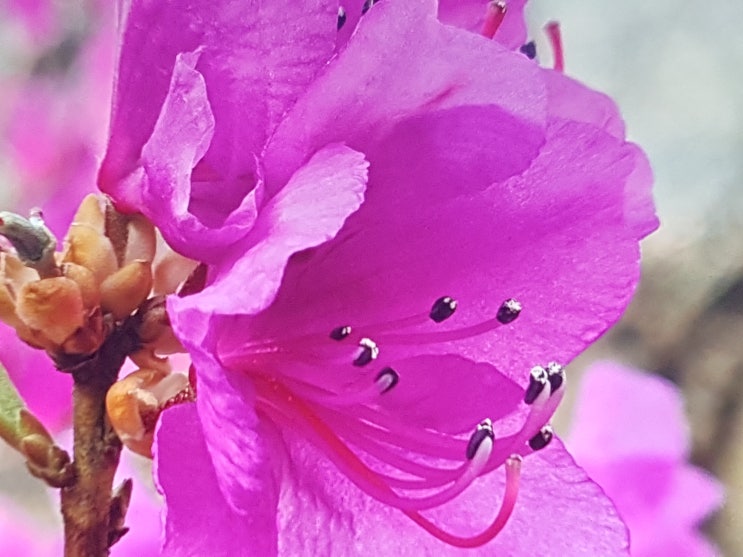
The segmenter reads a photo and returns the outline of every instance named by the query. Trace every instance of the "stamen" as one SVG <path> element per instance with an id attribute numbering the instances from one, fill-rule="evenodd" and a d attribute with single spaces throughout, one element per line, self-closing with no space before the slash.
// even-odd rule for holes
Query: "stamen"
<path id="1" fill-rule="evenodd" d="M 547 372 L 548 378 L 551 388 L 552 393 L 556 393 L 562 385 L 565 380 L 565 375 L 564 368 L 559 364 L 555 362 L 550 362 L 547 366 Z"/>
<path id="2" fill-rule="evenodd" d="M 375 342 L 368 338 L 362 338 L 359 342 L 360 351 L 353 361 L 353 366 L 362 367 L 367 365 L 378 357 L 379 353 L 379 348 Z"/>
<path id="3" fill-rule="evenodd" d="M 473 459 L 483 441 L 487 438 L 492 442 L 494 438 L 494 433 L 492 427 L 492 422 L 489 418 L 481 422 L 477 427 L 475 433 L 471 436 L 466 449 L 466 457 L 469 461 Z"/>
<path id="4" fill-rule="evenodd" d="M 375 381 L 377 386 L 381 388 L 380 393 L 381 395 L 389 391 L 397 385 L 399 381 L 399 375 L 392 367 L 384 367 L 377 376 Z"/>
<path id="5" fill-rule="evenodd" d="M 276 410 L 281 413 L 290 408 L 298 413 L 302 418 L 292 425 L 302 428 L 309 425 L 308 437 L 328 449 L 327 455 L 355 484 L 377 500 L 408 513 L 440 506 L 462 493 L 482 472 L 490 457 L 493 445 L 492 439 L 486 437 L 480 445 L 462 474 L 447 488 L 432 495 L 420 498 L 400 497 L 386 484 L 382 478 L 356 455 L 328 426 L 314 411 L 300 399 L 283 390 L 280 385 L 274 385 L 274 390 L 287 404 L 265 406 L 260 402 L 270 402 L 263 396 L 258 401 L 262 410 L 266 410 L 283 421 L 291 416 L 280 417 L 275 415 Z"/>
<path id="6" fill-rule="evenodd" d="M 371 7 L 372 7 L 376 4 L 382 0 L 365 0 L 365 1 L 362 7 L 362 15 L 366 14 Z"/>
<path id="7" fill-rule="evenodd" d="M 532 450 L 536 451 L 540 450 L 544 448 L 550 443 L 554 436 L 553 430 L 550 425 L 546 425 L 533 437 L 528 441 L 528 445 Z"/>
<path id="8" fill-rule="evenodd" d="M 559 22 L 551 21 L 546 24 L 544 28 L 550 43 L 553 53 L 554 60 L 553 65 L 554 70 L 563 73 L 564 71 L 564 55 L 560 29 Z"/>
<path id="9" fill-rule="evenodd" d="M 340 326 L 333 329 L 330 333 L 330 338 L 337 341 L 341 341 L 347 337 L 352 333 L 352 328 L 349 326 Z"/>
<path id="10" fill-rule="evenodd" d="M 457 536 L 443 530 L 418 513 L 406 512 L 405 514 L 431 534 L 452 546 L 463 548 L 476 548 L 484 545 L 493 539 L 502 531 L 510 517 L 515 506 L 519 488 L 521 461 L 521 457 L 514 455 L 505 462 L 506 478 L 506 487 L 504 497 L 497 515 L 489 527 L 479 534 L 469 537 L 463 537 Z"/>
<path id="11" fill-rule="evenodd" d="M 549 380 L 548 372 L 543 366 L 535 366 L 531 371 L 529 385 L 525 391 L 524 400 L 525 403 L 531 405 L 536 400 L 538 396 L 548 384 L 552 385 Z"/>
<path id="12" fill-rule="evenodd" d="M 532 40 L 526 43 L 519 48 L 519 51 L 530 59 L 533 60 L 537 57 L 537 50 L 535 41 Z"/>
<path id="13" fill-rule="evenodd" d="M 347 15 L 345 9 L 341 6 L 340 5 L 338 9 L 337 24 L 337 30 L 341 30 L 341 29 L 344 25 L 345 24 L 347 19 Z"/>
<path id="14" fill-rule="evenodd" d="M 429 315 L 430 319 L 437 323 L 441 323 L 453 315 L 457 307 L 457 301 L 448 296 L 443 296 L 435 301 L 432 307 Z"/>
<path id="15" fill-rule="evenodd" d="M 506 3 L 502 1 L 489 1 L 486 9 L 485 20 L 481 32 L 482 35 L 489 39 L 492 39 L 503 21 L 504 20 L 507 9 Z"/>
<path id="16" fill-rule="evenodd" d="M 522 310 L 522 306 L 520 302 L 512 298 L 504 301 L 501 305 L 497 313 L 497 318 L 500 323 L 505 324 L 509 324 L 518 318 Z"/>

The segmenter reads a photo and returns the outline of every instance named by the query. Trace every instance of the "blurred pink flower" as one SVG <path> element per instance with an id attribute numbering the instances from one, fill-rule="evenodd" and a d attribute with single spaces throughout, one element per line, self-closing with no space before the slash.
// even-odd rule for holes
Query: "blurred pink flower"
<path id="1" fill-rule="evenodd" d="M 594 364 L 583 377 L 573 417 L 573 425 L 566 444 L 577 461 L 611 498 L 630 530 L 631 552 L 634 557 L 712 557 L 718 553 L 698 531 L 699 524 L 722 504 L 723 494 L 720 484 L 706 472 L 688 463 L 689 455 L 689 437 L 682 396 L 678 388 L 669 382 L 611 362 Z"/>

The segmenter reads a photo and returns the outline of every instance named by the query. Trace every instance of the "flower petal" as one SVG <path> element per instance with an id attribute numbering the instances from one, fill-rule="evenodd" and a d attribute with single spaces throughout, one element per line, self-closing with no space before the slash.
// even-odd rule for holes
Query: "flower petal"
<path id="1" fill-rule="evenodd" d="M 173 407 L 162 414 L 156 433 L 154 447 L 156 484 L 166 500 L 165 539 L 162 554 L 166 556 L 209 555 L 220 556 L 249 555 L 276 555 L 277 538 L 276 521 L 277 492 L 266 478 L 271 476 L 270 469 L 255 470 L 250 478 L 254 483 L 255 489 L 248 498 L 242 500 L 240 512 L 225 500 L 212 459 L 201 430 L 201 423 L 194 404 L 186 404 Z M 242 493 L 233 496 L 247 495 Z"/>
<path id="2" fill-rule="evenodd" d="M 465 105 L 496 105 L 528 127 L 541 128 L 544 124 L 546 96 L 538 67 L 522 55 L 505 50 L 496 43 L 462 30 L 442 25 L 436 18 L 436 4 L 429 0 L 411 0 L 404 2 L 379 2 L 365 15 L 346 46 L 287 114 L 266 148 L 265 161 L 267 191 L 273 192 L 280 188 L 309 155 L 325 144 L 342 141 L 357 150 L 368 153 L 369 144 L 383 136 L 402 119 L 426 112 Z"/>
<path id="3" fill-rule="evenodd" d="M 285 434 L 293 465 L 286 467 L 279 506 L 279 550 L 281 554 L 346 555 L 463 555 L 462 551 L 444 544 L 417 526 L 399 511 L 390 508 L 368 497 L 305 442 Z M 468 555 L 497 555 L 505 557 L 531 555 L 562 557 L 566 555 L 627 555 L 627 533 L 611 502 L 572 460 L 557 439 L 543 452 L 526 458 L 522 466 L 521 488 L 514 513 L 505 528 L 495 540 L 479 549 L 467 551 Z M 495 515 L 503 489 L 502 471 L 498 470 L 477 480 L 474 485 L 458 498 L 439 509 L 426 513 L 436 523 L 457 534 L 466 535 L 474 533 Z"/>
<path id="4" fill-rule="evenodd" d="M 238 0 L 151 2 L 140 0 L 126 1 L 120 0 L 121 43 L 109 145 L 100 176 L 101 188 L 132 209 L 142 210 L 144 206 L 118 182 L 135 170 L 141 149 L 150 134 L 168 90 L 168 83 L 175 58 L 180 53 L 201 49 L 199 71 L 206 77 L 216 124 L 214 141 L 205 161 L 210 170 L 217 172 L 223 186 L 222 201 L 229 214 L 254 185 L 255 160 L 273 126 L 332 54 L 336 32 L 337 2 L 321 0 L 310 4 L 288 0 L 267 2 Z"/>
<path id="5" fill-rule="evenodd" d="M 284 331 L 318 334 L 344 324 L 357 326 L 393 320 L 426 312 L 436 298 L 446 294 L 460 301 L 456 316 L 441 325 L 421 324 L 428 331 L 452 329 L 492 319 L 503 299 L 515 296 L 525 307 L 518 322 L 461 342 L 456 351 L 476 361 L 487 360 L 523 385 L 532 365 L 555 360 L 566 363 L 614 322 L 625 308 L 638 278 L 639 249 L 634 231 L 628 229 L 624 211 L 626 178 L 636 166 L 637 149 L 587 124 L 558 121 L 549 126 L 546 145 L 526 171 L 486 187 L 479 181 L 483 174 L 497 178 L 497 156 L 489 159 L 493 165 L 469 174 L 470 144 L 454 140 L 451 149 L 404 149 L 393 133 L 382 139 L 369 156 L 371 162 L 370 183 L 364 205 L 349 220 L 335 239 L 290 261 L 278 294 L 270 309 L 247 322 L 239 333 L 255 338 L 280 338 Z M 451 345 L 409 344 L 411 352 L 451 352 Z M 426 135 L 418 141 L 426 145 Z"/>
<path id="6" fill-rule="evenodd" d="M 401 376 L 398 385 L 379 399 L 379 406 L 392 413 L 402 422 L 449 433 L 471 432 L 476 424 L 486 418 L 496 421 L 514 411 L 523 397 L 523 389 L 489 364 L 473 362 L 456 355 L 421 356 L 390 362 L 391 367 Z"/>
<path id="7" fill-rule="evenodd" d="M 158 226 L 169 245 L 184 255 L 209 262 L 216 246 L 228 246 L 245 234 L 252 224 L 255 214 L 252 194 L 245 197 L 243 209 L 219 226 L 209 226 L 193 213 L 191 203 L 191 172 L 195 165 L 205 154 L 212 138 L 214 121 L 207 97 L 203 76 L 194 68 L 199 57 L 199 52 L 177 55 L 169 91 L 150 138 L 142 149 L 141 166 L 120 185 L 131 193 L 130 200 L 137 199 L 134 203 Z"/>
<path id="8" fill-rule="evenodd" d="M 335 144 L 322 148 L 292 177 L 287 185 L 262 208 L 258 218 L 245 243 L 252 246 L 232 265 L 225 265 L 219 268 L 216 278 L 205 290 L 193 296 L 171 299 L 171 306 L 176 313 L 195 306 L 205 313 L 216 312 L 223 314 L 253 314 L 263 309 L 271 302 L 280 283 L 286 262 L 292 254 L 325 242 L 334 236 L 346 220 L 362 204 L 367 178 L 367 163 L 363 155 L 343 145 Z"/>
<path id="9" fill-rule="evenodd" d="M 587 461 L 607 461 L 614 458 L 635 457 L 658 457 L 676 460 L 685 460 L 689 450 L 689 437 L 681 398 L 677 389 L 666 381 L 629 370 L 625 367 L 611 362 L 602 362 L 592 367 L 584 376 L 581 382 L 569 445 L 574 453 Z M 623 404 L 616 404 L 620 399 Z"/>

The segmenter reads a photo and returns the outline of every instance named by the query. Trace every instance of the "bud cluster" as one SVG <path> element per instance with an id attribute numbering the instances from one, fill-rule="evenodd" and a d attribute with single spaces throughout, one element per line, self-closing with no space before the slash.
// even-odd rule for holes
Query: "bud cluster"
<path id="1" fill-rule="evenodd" d="M 0 232 L 13 246 L 0 252 L 0 319 L 15 328 L 20 338 L 30 345 L 48 351 L 52 357 L 90 355 L 97 351 L 111 332 L 145 302 L 153 289 L 153 263 L 158 242 L 154 227 L 143 216 L 118 214 L 106 199 L 90 194 L 82 202 L 65 237 L 61 251 L 54 251 L 55 241 L 38 217 L 27 220 L 11 213 L 0 213 Z M 157 334 L 149 330 L 147 342 L 157 342 Z"/>

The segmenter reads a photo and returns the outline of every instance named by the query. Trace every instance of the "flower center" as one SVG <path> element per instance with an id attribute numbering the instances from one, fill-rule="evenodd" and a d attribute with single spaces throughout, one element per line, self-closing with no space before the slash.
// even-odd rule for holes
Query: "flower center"
<path id="1" fill-rule="evenodd" d="M 380 502 L 397 508 L 430 533 L 445 542 L 458 547 L 478 547 L 493 539 L 504 527 L 513 509 L 518 491 L 521 457 L 545 447 L 553 436 L 548 424 L 562 397 L 566 377 L 562 367 L 554 363 L 533 369 L 523 398 L 528 408 L 518 431 L 497 438 L 490 419 L 483 420 L 468 437 L 442 433 L 421 425 L 403 422 L 380 406 L 381 398 L 394 389 L 405 388 L 405 376 L 386 363 L 387 352 L 394 353 L 395 347 L 418 346 L 457 341 L 485 333 L 514 322 L 522 310 L 519 301 L 510 298 L 501 304 L 493 317 L 478 323 L 445 330 L 424 330 L 451 319 L 457 308 L 456 299 L 444 296 L 436 300 L 428 312 L 384 322 L 364 325 L 341 325 L 327 332 L 280 338 L 260 339 L 219 355 L 225 367 L 249 373 L 255 385 L 257 410 L 282 427 L 297 431 L 323 452 L 355 485 Z M 495 518 L 482 532 L 472 536 L 458 536 L 445 531 L 421 514 L 455 499 L 480 476 L 502 466 L 506 469 L 506 488 Z M 334 375 L 324 371 L 339 365 L 356 368 L 350 385 L 332 385 Z M 296 372 L 306 368 L 315 369 L 314 373 Z"/>

